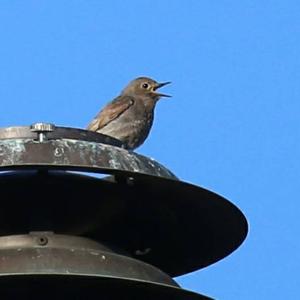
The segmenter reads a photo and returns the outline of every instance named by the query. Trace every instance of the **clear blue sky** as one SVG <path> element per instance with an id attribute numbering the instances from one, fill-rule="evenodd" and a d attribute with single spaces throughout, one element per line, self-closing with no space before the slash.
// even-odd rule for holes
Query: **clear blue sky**
<path id="1" fill-rule="evenodd" d="M 300 62 L 300 1 L 266 1 L 262 0 L 242 1 L 178 1 L 122 1 L 2 0 L 0 4 L 0 95 L 2 110 L 0 126 L 27 125 L 37 121 L 49 121 L 62 126 L 84 127 L 106 102 L 116 96 L 127 82 L 137 76 L 146 75 L 161 81 L 173 81 L 172 85 L 163 89 L 174 96 L 158 103 L 153 130 L 147 141 L 137 152 L 152 157 L 167 166 L 183 180 L 208 188 L 228 198 L 245 213 L 250 224 L 250 231 L 247 240 L 237 251 L 222 261 L 202 270 L 178 278 L 179 283 L 186 288 L 221 299 L 296 299 L 299 294 L 300 244 L 299 156 Z"/>

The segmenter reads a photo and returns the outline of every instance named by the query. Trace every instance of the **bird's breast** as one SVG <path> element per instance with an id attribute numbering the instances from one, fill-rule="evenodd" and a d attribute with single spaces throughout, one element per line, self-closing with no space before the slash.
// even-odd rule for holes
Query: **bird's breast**
<path id="1" fill-rule="evenodd" d="M 102 128 L 99 132 L 107 135 L 112 136 L 122 141 L 128 149 L 133 149 L 137 147 L 143 143 L 147 137 L 149 133 L 153 123 L 154 114 L 154 110 L 149 107 L 145 106 L 143 102 L 135 101 L 134 105 L 133 105 L 127 110 L 115 119 Z"/>

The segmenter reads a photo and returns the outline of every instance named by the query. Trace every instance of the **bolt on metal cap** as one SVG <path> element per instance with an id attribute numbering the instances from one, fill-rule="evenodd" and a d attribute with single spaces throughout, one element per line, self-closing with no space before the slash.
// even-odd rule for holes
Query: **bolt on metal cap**
<path id="1" fill-rule="evenodd" d="M 38 140 L 39 142 L 43 142 L 48 139 L 47 138 L 46 134 L 47 132 L 51 132 L 55 130 L 55 125 L 50 123 L 35 123 L 30 126 L 30 130 L 33 132 L 37 132 L 38 136 Z"/>
<path id="2" fill-rule="evenodd" d="M 55 125 L 50 123 L 35 123 L 30 126 L 30 130 L 34 132 L 50 132 L 54 131 L 55 127 Z"/>

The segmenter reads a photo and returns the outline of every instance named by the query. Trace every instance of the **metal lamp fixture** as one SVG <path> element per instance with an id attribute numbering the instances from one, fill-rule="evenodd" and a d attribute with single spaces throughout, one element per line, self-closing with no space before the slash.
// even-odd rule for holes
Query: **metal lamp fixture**
<path id="1" fill-rule="evenodd" d="M 0 295 L 11 297 L 23 297 L 31 299 L 150 299 L 198 300 L 211 298 L 182 289 L 172 278 L 209 266 L 233 252 L 243 241 L 247 234 L 247 221 L 239 209 L 226 199 L 203 188 L 180 181 L 173 173 L 157 162 L 144 156 L 123 149 L 120 141 L 101 134 L 80 129 L 57 127 L 51 124 L 38 123 L 28 127 L 12 127 L 0 129 L 0 181 L 1 199 L 0 222 Z"/>

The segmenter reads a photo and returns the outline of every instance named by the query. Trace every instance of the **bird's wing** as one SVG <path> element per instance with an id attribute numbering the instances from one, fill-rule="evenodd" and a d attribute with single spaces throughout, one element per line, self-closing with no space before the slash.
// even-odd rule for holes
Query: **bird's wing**
<path id="1" fill-rule="evenodd" d="M 127 96 L 119 96 L 116 98 L 99 112 L 96 117 L 92 120 L 90 124 L 88 125 L 87 130 L 96 131 L 100 130 L 102 128 L 118 117 L 130 107 L 134 104 L 134 100 L 131 97 Z"/>

